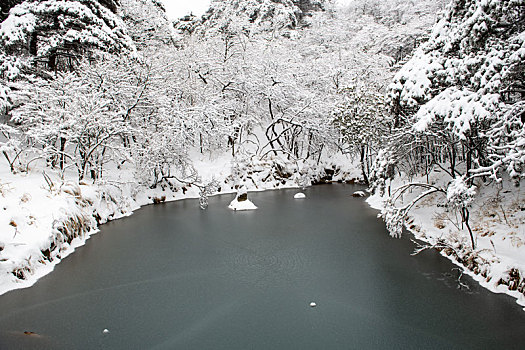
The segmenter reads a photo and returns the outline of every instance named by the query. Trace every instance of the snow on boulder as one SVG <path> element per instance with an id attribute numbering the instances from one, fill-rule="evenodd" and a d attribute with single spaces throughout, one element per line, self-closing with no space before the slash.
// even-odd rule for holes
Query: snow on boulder
<path id="1" fill-rule="evenodd" d="M 236 198 L 232 201 L 228 207 L 230 209 L 235 211 L 246 210 L 253 210 L 257 209 L 257 205 L 256 207 L 248 198 L 247 191 L 245 188 L 240 188 L 237 193 Z"/>
<path id="2" fill-rule="evenodd" d="M 351 195 L 354 197 L 365 197 L 366 195 L 364 191 L 356 191 Z"/>
<path id="3" fill-rule="evenodd" d="M 238 202 L 246 201 L 248 200 L 248 196 L 246 188 L 242 187 L 238 190 L 236 198 Z"/>
<path id="4" fill-rule="evenodd" d="M 306 195 L 304 193 L 298 192 L 300 193 L 296 193 L 294 196 L 294 199 L 302 199 L 306 198 Z"/>

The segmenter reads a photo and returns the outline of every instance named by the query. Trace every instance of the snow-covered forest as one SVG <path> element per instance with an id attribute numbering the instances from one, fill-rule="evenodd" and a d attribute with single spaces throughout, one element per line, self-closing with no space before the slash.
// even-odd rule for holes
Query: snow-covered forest
<path id="1" fill-rule="evenodd" d="M 369 186 L 369 204 L 379 209 L 390 234 L 398 238 L 407 227 L 418 240 L 417 251 L 434 247 L 460 265 L 489 289 L 514 295 L 520 303 L 525 304 L 525 204 L 521 186 L 525 171 L 525 0 L 355 0 L 342 9 L 329 0 L 214 0 L 203 17 L 187 16 L 171 24 L 159 0 L 13 0 L 2 2 L 0 16 L 0 143 L 1 152 L 0 193 L 3 210 L 0 215 L 0 292 L 28 286 L 97 230 L 98 224 L 127 215 L 142 205 L 197 196 L 204 210 L 208 196 L 218 193 L 309 185 L 334 181 L 361 182 Z"/>

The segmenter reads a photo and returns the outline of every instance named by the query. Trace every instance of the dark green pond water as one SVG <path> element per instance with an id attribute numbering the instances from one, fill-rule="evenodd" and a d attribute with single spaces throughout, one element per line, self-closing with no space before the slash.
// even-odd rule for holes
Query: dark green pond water
<path id="1" fill-rule="evenodd" d="M 10 292 L 0 297 L 0 349 L 523 349 L 525 345 L 525 312 L 509 297 L 484 290 L 467 277 L 461 278 L 471 289 L 457 288 L 457 272 L 452 264 L 433 251 L 411 256 L 414 246 L 408 238 L 397 240 L 388 237 L 382 222 L 361 198 L 351 198 L 351 193 L 360 188 L 350 185 L 324 185 L 306 189 L 306 200 L 293 200 L 294 189 L 250 194 L 250 198 L 260 209 L 250 212 L 232 212 L 226 208 L 233 195 L 213 197 L 206 211 L 199 210 L 197 201 L 191 200 L 145 207 L 130 217 L 103 225 L 100 232 L 31 288 Z M 23 335 L 24 330 L 34 332 L 39 335 Z"/>

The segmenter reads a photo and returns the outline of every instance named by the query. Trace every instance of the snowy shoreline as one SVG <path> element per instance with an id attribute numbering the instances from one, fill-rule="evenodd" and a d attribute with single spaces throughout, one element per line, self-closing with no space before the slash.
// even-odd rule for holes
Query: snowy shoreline
<path id="1" fill-rule="evenodd" d="M 30 287 L 42 277 L 53 271 L 55 266 L 79 247 L 83 246 L 90 237 L 99 232 L 99 226 L 107 222 L 132 215 L 134 211 L 144 206 L 157 203 L 199 198 L 199 190 L 196 186 L 180 187 L 175 191 L 158 189 L 153 190 L 144 188 L 133 194 L 135 185 L 130 183 L 117 191 L 111 191 L 111 186 L 96 186 L 83 183 L 66 182 L 54 189 L 44 188 L 44 181 L 39 174 L 23 175 L 10 175 L 11 184 L 16 184 L 3 192 L 3 196 L 7 203 L 1 217 L 5 230 L 3 245 L 0 251 L 0 295 L 12 290 Z M 445 235 L 446 226 L 439 229 L 435 226 L 435 208 L 431 202 L 412 212 L 406 228 L 416 239 L 438 249 L 442 255 L 450 260 L 484 287 L 495 293 L 504 293 L 514 297 L 519 305 L 525 306 L 525 297 L 520 291 L 508 289 L 509 272 L 514 268 L 521 272 L 524 266 L 519 264 L 519 257 L 513 256 L 514 260 L 510 258 L 487 252 L 487 244 L 493 244 L 498 234 L 487 240 L 479 237 L 486 264 L 468 265 L 471 252 L 466 245 L 454 251 L 460 255 L 455 256 L 445 247 L 435 247 L 440 242 L 451 246 L 462 242 L 455 242 Z M 268 183 L 253 180 L 253 174 L 242 178 L 242 185 L 250 192 L 289 188 L 300 188 L 297 177 L 292 176 L 286 179 Z M 237 192 L 235 182 L 231 180 L 231 175 L 227 169 L 218 170 L 217 166 L 209 163 L 203 164 L 198 168 L 207 169 L 208 173 L 218 173 L 223 187 L 211 195 L 231 194 Z M 382 209 L 382 198 L 377 194 L 366 198 L 367 204 L 378 211 Z M 334 177 L 335 181 L 349 180 L 356 177 L 356 172 L 340 171 L 339 177 Z M 5 238 L 11 235 L 8 228 L 15 233 L 7 243 Z M 48 227 L 47 236 L 39 228 Z M 23 214 L 12 214 L 20 207 Z M 27 192 L 32 192 L 32 197 L 28 199 Z M 322 177 L 322 173 L 317 173 L 318 178 Z M 496 241 L 497 245 L 501 246 L 502 242 Z M 5 173 L 2 180 L 9 176 Z M 22 241 L 24 232 L 26 241 Z M 39 211 L 40 216 L 33 215 Z M 224 160 L 217 161 L 224 164 Z M 15 227 L 10 223 L 15 222 Z M 478 269 L 476 274 L 474 268 Z"/>
<path id="2" fill-rule="evenodd" d="M 517 224 L 514 228 L 505 227 L 505 223 L 495 220 L 488 219 L 495 214 L 487 215 L 484 211 L 490 210 L 495 190 L 485 190 L 478 199 L 477 207 L 472 212 L 475 231 L 476 249 L 472 250 L 467 237 L 466 228 L 458 231 L 459 224 L 454 225 L 451 219 L 442 220 L 449 214 L 445 208 L 438 206 L 437 198 L 431 198 L 426 202 L 415 207 L 410 213 L 404 227 L 414 238 L 416 246 L 415 250 L 436 249 L 444 257 L 460 268 L 462 272 L 470 276 L 483 287 L 495 293 L 503 293 L 515 298 L 518 305 L 525 307 L 525 279 L 522 278 L 525 265 L 523 258 L 525 254 L 525 247 L 519 237 L 523 232 L 523 228 L 519 224 L 525 217 L 522 210 L 517 210 L 513 214 L 510 208 L 513 202 L 508 198 L 497 203 L 503 211 L 503 207 Z M 386 198 L 376 193 L 365 200 L 373 208 L 381 211 L 385 207 L 384 202 Z M 407 203 L 420 192 L 413 192 L 404 199 Z"/>
<path id="3" fill-rule="evenodd" d="M 99 232 L 99 226 L 107 222 L 132 215 L 135 210 L 147 205 L 186 199 L 200 199 L 200 187 L 189 184 L 182 184 L 175 188 L 164 188 L 148 189 L 133 182 L 130 173 L 121 173 L 115 182 L 118 186 L 108 182 L 103 185 L 90 185 L 84 182 L 68 181 L 46 179 L 39 173 L 12 174 L 7 171 L 0 175 L 1 194 L 4 200 L 3 211 L 0 212 L 0 225 L 5 228 L 0 234 L 0 296 L 12 290 L 30 287 L 42 277 L 52 272 L 55 266 L 79 247 L 84 245 L 91 236 Z M 222 156 L 212 161 L 206 159 L 196 160 L 195 165 L 202 177 L 207 180 L 214 179 L 220 183 L 222 187 L 209 196 L 235 193 L 240 186 L 251 192 L 278 189 L 303 187 L 299 174 L 281 177 L 272 172 L 271 162 L 267 164 L 249 164 L 244 174 L 234 179 L 230 169 L 231 159 Z M 333 177 L 334 182 L 358 178 L 358 172 L 352 170 L 351 166 L 347 169 L 339 169 L 338 175 Z M 336 167 L 326 164 L 308 174 L 314 182 L 323 182 L 325 167 Z M 291 175 L 292 169 L 285 169 Z"/>
<path id="4" fill-rule="evenodd" d="M 100 216 L 100 212 L 94 207 L 90 207 L 82 214 L 89 215 L 90 210 L 94 215 L 89 218 L 96 222 L 95 214 L 99 222 L 89 227 L 88 231 L 82 232 L 77 231 L 69 233 L 74 236 L 70 242 L 63 242 L 54 249 L 49 248 L 45 249 L 41 249 L 41 252 L 49 251 L 47 258 L 44 254 L 36 261 L 31 257 L 23 259 L 29 264 L 17 266 L 12 272 L 5 269 L 0 282 L 0 295 L 1 295 L 13 290 L 27 288 L 33 285 L 41 278 L 52 272 L 55 266 L 72 253 L 78 248 L 84 245 L 91 236 L 100 232 L 100 226 L 110 221 L 121 219 L 130 216 L 137 210 L 149 205 L 154 205 L 166 202 L 170 202 L 188 199 L 198 199 L 199 197 L 195 190 L 191 189 L 185 193 L 171 193 L 166 199 L 166 192 L 161 191 L 162 196 L 149 195 L 144 192 L 140 195 L 141 199 L 135 200 L 128 198 L 118 198 L 123 201 L 127 200 L 132 205 L 128 207 L 127 211 L 120 211 L 106 212 L 106 216 Z M 229 194 L 237 192 L 233 189 L 215 193 L 214 195 Z M 4 258 L 1 263 L 9 262 Z M 65 221 L 72 218 L 66 216 Z M 87 186 L 80 186 L 87 190 Z M 15 265 L 14 261 L 11 265 Z"/>

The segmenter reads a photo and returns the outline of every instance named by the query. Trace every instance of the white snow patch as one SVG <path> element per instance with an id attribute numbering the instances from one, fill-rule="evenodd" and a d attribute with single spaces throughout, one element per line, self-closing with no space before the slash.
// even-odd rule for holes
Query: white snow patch
<path id="1" fill-rule="evenodd" d="M 367 198 L 366 201 L 370 207 L 377 210 L 382 210 L 380 209 L 384 208 L 386 199 L 385 197 L 382 197 L 377 194 L 376 194 Z"/>
<path id="2" fill-rule="evenodd" d="M 302 199 L 306 198 L 306 195 L 304 193 L 298 192 L 300 193 L 296 193 L 294 196 L 294 199 Z"/>

